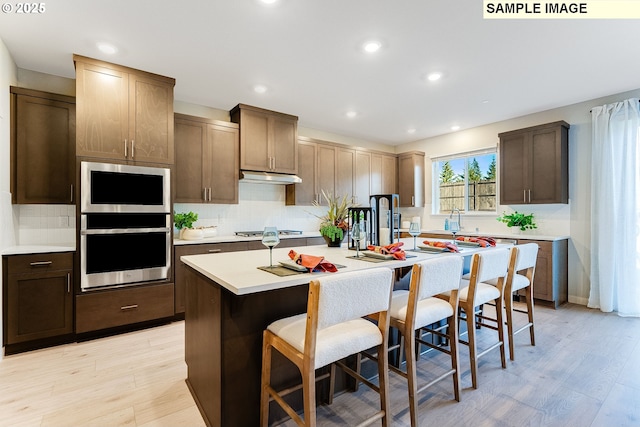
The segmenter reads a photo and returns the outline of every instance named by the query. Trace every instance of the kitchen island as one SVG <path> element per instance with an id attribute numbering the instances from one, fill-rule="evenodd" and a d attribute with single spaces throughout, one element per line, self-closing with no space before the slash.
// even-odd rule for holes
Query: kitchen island
<path id="1" fill-rule="evenodd" d="M 259 413 L 262 333 L 268 324 L 278 319 L 305 312 L 309 281 L 327 274 L 337 274 L 341 272 L 363 270 L 382 266 L 397 269 L 410 266 L 419 261 L 437 256 L 458 256 L 454 254 L 440 254 L 407 252 L 411 259 L 371 262 L 350 258 L 356 253 L 345 248 L 329 248 L 324 245 L 289 248 L 274 248 L 273 253 L 274 263 L 288 259 L 287 253 L 292 249 L 299 253 L 322 256 L 328 261 L 341 266 L 337 273 L 304 273 L 281 277 L 257 268 L 269 265 L 269 250 L 263 250 L 184 256 L 180 259 L 186 266 L 185 358 L 188 368 L 187 384 L 208 426 L 255 426 L 259 424 Z M 276 388 L 294 385 L 301 381 L 294 366 L 288 363 L 275 352 L 273 361 L 272 382 Z M 286 414 L 274 405 L 270 415 L 273 420 L 284 418 Z M 470 255 L 480 249 L 463 248 L 461 254 Z M 407 248 L 413 247 L 413 239 L 403 239 Z M 322 398 L 322 388 L 317 395 Z"/>

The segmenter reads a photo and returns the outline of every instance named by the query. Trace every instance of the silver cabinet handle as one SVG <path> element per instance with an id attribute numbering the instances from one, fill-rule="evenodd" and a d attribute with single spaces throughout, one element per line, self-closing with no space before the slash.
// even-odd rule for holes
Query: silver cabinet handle
<path id="1" fill-rule="evenodd" d="M 135 158 L 134 157 L 135 142 L 133 139 L 131 142 L 131 159 Z"/>
<path id="2" fill-rule="evenodd" d="M 126 159 L 128 155 L 127 140 L 126 138 L 124 141 L 124 156 Z"/>
<path id="3" fill-rule="evenodd" d="M 51 261 L 42 261 L 38 262 L 32 262 L 29 264 L 33 267 L 49 266 L 50 265 L 54 262 Z"/>
<path id="4" fill-rule="evenodd" d="M 211 201 L 212 199 L 212 189 L 213 188 L 209 187 L 209 197 L 208 201 Z"/>
<path id="5" fill-rule="evenodd" d="M 528 202 L 531 203 L 531 191 L 529 188 L 528 193 Z"/>
<path id="6" fill-rule="evenodd" d="M 219 253 L 223 250 L 219 249 L 211 249 L 207 252 L 212 253 Z"/>
<path id="7" fill-rule="evenodd" d="M 203 200 L 206 201 L 207 199 L 207 188 L 205 188 L 207 187 L 203 188 Z"/>
<path id="8" fill-rule="evenodd" d="M 70 184 L 70 202 L 73 203 L 74 199 L 74 184 Z"/>
<path id="9" fill-rule="evenodd" d="M 124 311 L 129 310 L 136 309 L 138 308 L 138 304 L 131 304 L 133 305 L 121 306 L 121 310 Z"/>
<path id="10" fill-rule="evenodd" d="M 527 202 L 526 197 L 526 190 L 523 190 L 523 202 L 525 203 Z"/>
<path id="11" fill-rule="evenodd" d="M 70 293 L 71 289 L 70 282 L 70 273 L 67 273 L 67 293 Z"/>

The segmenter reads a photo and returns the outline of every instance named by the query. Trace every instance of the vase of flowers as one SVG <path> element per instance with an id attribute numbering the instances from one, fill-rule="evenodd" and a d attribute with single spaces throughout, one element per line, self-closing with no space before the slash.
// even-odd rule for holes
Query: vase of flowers
<path id="1" fill-rule="evenodd" d="M 511 214 L 503 213 L 497 220 L 504 223 L 509 227 L 517 227 L 521 231 L 525 231 L 531 229 L 536 229 L 537 227 L 532 214 L 528 214 L 528 215 L 515 211 Z"/>
<path id="2" fill-rule="evenodd" d="M 339 247 L 344 238 L 348 228 L 348 209 L 353 206 L 349 196 L 345 195 L 341 197 L 331 193 L 327 193 L 322 189 L 322 195 L 327 204 L 327 212 L 321 216 L 317 216 L 321 221 L 319 229 L 320 234 L 323 236 L 329 247 Z M 320 206 L 319 202 L 315 202 L 313 206 Z"/>

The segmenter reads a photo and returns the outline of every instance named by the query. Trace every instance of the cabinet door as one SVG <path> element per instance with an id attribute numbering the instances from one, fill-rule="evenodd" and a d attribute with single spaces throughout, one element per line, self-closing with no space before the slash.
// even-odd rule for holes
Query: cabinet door
<path id="1" fill-rule="evenodd" d="M 359 151 L 356 151 L 355 156 L 354 190 L 354 202 L 362 206 L 369 206 L 369 197 L 371 193 L 372 159 L 371 153 Z"/>
<path id="2" fill-rule="evenodd" d="M 563 168 L 563 162 L 567 155 L 562 149 L 566 150 L 566 144 L 562 144 L 562 128 L 559 126 L 554 128 L 537 130 L 532 132 L 531 137 L 529 187 L 531 192 L 529 203 L 567 203 L 566 197 L 563 193 L 563 189 L 568 185 L 564 181 L 566 178 Z"/>
<path id="3" fill-rule="evenodd" d="M 314 201 L 318 200 L 318 192 L 316 187 L 317 161 L 317 146 L 315 143 L 306 141 L 298 141 L 298 162 L 299 170 L 298 175 L 303 181 L 298 184 L 290 184 L 286 186 L 286 205 L 312 205 Z"/>
<path id="4" fill-rule="evenodd" d="M 239 154 L 239 141 L 238 128 L 209 124 L 206 129 L 207 133 L 207 138 L 202 158 L 204 162 L 203 169 L 205 187 L 209 187 L 209 195 L 208 202 L 215 203 L 238 204 Z"/>
<path id="5" fill-rule="evenodd" d="M 272 145 L 272 154 L 275 172 L 291 174 L 298 174 L 298 157 L 297 152 L 298 148 L 297 137 L 297 121 L 276 115 L 272 119 L 273 135 L 271 143 Z"/>
<path id="6" fill-rule="evenodd" d="M 129 135 L 129 109 L 128 74 L 124 72 L 77 61 L 76 66 L 76 71 L 77 147 L 77 156 L 96 157 L 125 160 L 125 145 L 128 141 Z"/>
<path id="7" fill-rule="evenodd" d="M 398 191 L 401 207 L 420 207 L 424 206 L 424 154 L 416 153 L 411 153 L 399 156 L 398 163 L 399 175 Z"/>
<path id="8" fill-rule="evenodd" d="M 398 160 L 396 156 L 392 156 L 382 155 L 382 194 L 390 194 L 397 193 L 397 166 Z"/>
<path id="9" fill-rule="evenodd" d="M 7 292 L 7 336 L 5 340 L 5 344 L 12 344 L 73 333 L 73 318 L 72 273 L 69 269 L 60 271 L 45 271 L 38 273 L 8 275 Z"/>
<path id="10" fill-rule="evenodd" d="M 149 162 L 167 164 L 174 164 L 174 125 L 173 102 L 173 86 L 164 82 L 141 76 L 129 74 L 129 129 L 130 149 L 129 158 L 137 162 Z"/>
<path id="11" fill-rule="evenodd" d="M 23 95 L 15 95 L 14 141 L 15 157 L 12 162 L 12 184 L 13 202 L 19 204 L 74 204 L 73 189 L 75 178 L 75 107 L 74 103 Z"/>
<path id="12" fill-rule="evenodd" d="M 355 150 L 340 148 L 336 148 L 336 174 L 335 191 L 337 196 L 342 197 L 346 195 L 353 199 L 354 195 L 354 182 L 355 160 Z"/>
<path id="13" fill-rule="evenodd" d="M 336 176 L 336 148 L 330 145 L 318 144 L 317 149 L 317 188 L 319 203 L 325 205 L 326 201 L 322 196 L 322 192 L 334 194 L 336 190 L 335 182 Z"/>
<path id="14" fill-rule="evenodd" d="M 204 201 L 203 166 L 203 152 L 207 129 L 204 123 L 179 118 L 175 118 L 175 168 L 174 173 L 175 179 L 174 202 L 181 203 L 200 203 Z"/>
<path id="15" fill-rule="evenodd" d="M 240 110 L 240 166 L 243 170 L 266 171 L 270 171 L 271 161 L 268 144 L 269 124 L 269 117 L 264 113 L 248 110 Z"/>
<path id="16" fill-rule="evenodd" d="M 530 141 L 528 132 L 509 134 L 500 140 L 500 205 L 517 204 L 522 204 L 527 202 L 527 194 L 529 170 L 528 165 Z"/>

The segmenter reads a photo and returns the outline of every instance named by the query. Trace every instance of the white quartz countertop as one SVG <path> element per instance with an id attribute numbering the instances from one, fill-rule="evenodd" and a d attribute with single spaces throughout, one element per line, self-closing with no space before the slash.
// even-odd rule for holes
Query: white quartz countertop
<path id="1" fill-rule="evenodd" d="M 478 251 L 491 250 L 491 248 L 461 248 L 460 254 L 450 253 L 437 254 L 424 252 L 413 252 L 413 238 L 402 239 L 407 255 L 416 255 L 405 260 L 392 260 L 376 263 L 347 257 L 355 256 L 355 251 L 347 249 L 345 243 L 339 248 L 332 248 L 322 245 L 288 248 L 274 248 L 273 253 L 274 265 L 283 260 L 289 260 L 288 253 L 291 249 L 298 253 L 325 257 L 325 261 L 346 266 L 335 273 L 306 273 L 280 277 L 274 274 L 256 268 L 269 265 L 269 249 L 235 252 L 182 256 L 181 261 L 236 295 L 243 295 L 273 290 L 305 284 L 314 278 L 329 274 L 337 274 L 344 272 L 362 270 L 378 267 L 398 268 L 412 265 L 421 260 L 442 256 L 465 256 L 470 255 Z M 505 247 L 510 245 L 499 245 L 499 247 Z"/>
<path id="2" fill-rule="evenodd" d="M 194 240 L 190 240 L 174 239 L 174 245 L 204 244 L 211 243 L 227 243 L 232 242 L 255 241 L 261 241 L 261 236 L 255 236 L 249 237 L 233 235 L 225 235 L 223 236 L 218 236 Z M 313 237 L 319 237 L 321 236 L 319 232 L 302 232 L 302 234 L 279 235 L 280 239 L 302 238 Z"/>
<path id="3" fill-rule="evenodd" d="M 75 244 L 69 244 L 67 245 L 21 245 L 4 248 L 1 252 L 2 255 L 9 255 L 32 254 L 44 253 L 59 252 L 72 252 L 76 250 Z"/>
<path id="4" fill-rule="evenodd" d="M 569 236 L 557 236 L 541 235 L 535 234 L 535 231 L 525 231 L 520 233 L 480 232 L 474 232 L 462 230 L 455 235 L 460 236 L 472 236 L 470 237 L 486 236 L 495 238 L 510 239 L 519 239 L 536 240 L 547 241 L 566 240 L 570 238 Z M 451 235 L 451 232 L 446 230 L 421 230 L 421 233 Z M 408 232 L 408 229 L 401 229 L 402 232 Z"/>

